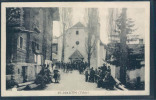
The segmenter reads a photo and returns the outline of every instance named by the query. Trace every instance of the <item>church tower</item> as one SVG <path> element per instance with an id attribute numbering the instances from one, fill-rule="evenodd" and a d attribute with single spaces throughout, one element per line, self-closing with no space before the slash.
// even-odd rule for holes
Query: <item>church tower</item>
<path id="1" fill-rule="evenodd" d="M 65 39 L 64 43 L 65 42 L 64 54 L 64 58 L 65 62 L 70 62 L 75 63 L 73 62 L 87 61 L 86 45 L 86 41 L 88 37 L 88 33 L 84 30 L 86 30 L 86 27 L 80 22 L 77 23 L 66 31 Z"/>

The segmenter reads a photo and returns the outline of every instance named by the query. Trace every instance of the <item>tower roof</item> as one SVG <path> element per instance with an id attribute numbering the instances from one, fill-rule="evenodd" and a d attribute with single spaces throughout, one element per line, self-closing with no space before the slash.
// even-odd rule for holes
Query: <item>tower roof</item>
<path id="1" fill-rule="evenodd" d="M 81 59 L 84 58 L 81 53 L 77 50 L 68 58 L 70 59 L 81 58 Z"/>
<path id="2" fill-rule="evenodd" d="M 86 27 L 80 22 L 76 23 L 76 24 L 72 26 L 72 28 L 75 27 Z"/>

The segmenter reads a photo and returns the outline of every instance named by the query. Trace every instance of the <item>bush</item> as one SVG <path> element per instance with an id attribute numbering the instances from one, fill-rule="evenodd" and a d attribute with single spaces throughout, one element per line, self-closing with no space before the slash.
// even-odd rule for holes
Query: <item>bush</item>
<path id="1" fill-rule="evenodd" d="M 48 77 L 45 75 L 38 75 L 36 78 L 34 83 L 37 84 L 39 84 L 43 89 L 45 87 L 48 82 Z"/>
<path id="2" fill-rule="evenodd" d="M 130 89 L 131 90 L 144 90 L 145 89 L 144 86 L 145 86 L 144 82 L 140 82 L 139 84 L 135 83 L 128 83 L 126 84 L 126 88 Z"/>
<path id="3" fill-rule="evenodd" d="M 6 75 L 10 75 L 14 74 L 14 66 L 12 65 L 8 66 L 6 66 Z"/>
<path id="4" fill-rule="evenodd" d="M 50 70 L 48 68 L 42 67 L 41 71 L 40 72 L 37 76 L 34 83 L 37 84 L 38 84 L 42 87 L 44 88 L 46 85 L 47 84 L 51 82 L 52 82 L 50 75 Z"/>
<path id="5" fill-rule="evenodd" d="M 15 80 L 7 80 L 6 83 L 6 89 L 12 88 L 16 85 L 18 85 L 16 81 L 15 83 Z"/>

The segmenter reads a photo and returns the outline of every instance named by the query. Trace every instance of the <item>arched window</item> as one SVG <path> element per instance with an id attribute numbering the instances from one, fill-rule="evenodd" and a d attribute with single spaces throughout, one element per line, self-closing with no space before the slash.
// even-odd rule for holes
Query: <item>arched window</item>
<path id="1" fill-rule="evenodd" d="M 80 34 L 79 33 L 79 31 L 76 31 L 76 35 Z"/>

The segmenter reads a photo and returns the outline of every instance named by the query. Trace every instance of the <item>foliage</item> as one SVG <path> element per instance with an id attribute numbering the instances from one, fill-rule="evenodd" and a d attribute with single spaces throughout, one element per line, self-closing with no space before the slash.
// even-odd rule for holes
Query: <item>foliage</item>
<path id="1" fill-rule="evenodd" d="M 43 87 L 47 86 L 46 85 L 46 83 L 47 79 L 46 81 L 47 77 L 44 75 L 38 75 L 35 80 L 35 84 L 39 84 Z"/>
<path id="2" fill-rule="evenodd" d="M 137 68 L 141 68 L 143 66 L 140 64 L 143 60 L 144 62 L 144 46 L 140 46 L 135 48 L 131 48 L 127 46 L 127 55 L 128 53 L 126 60 L 127 58 L 127 62 L 126 69 L 129 70 L 133 70 Z M 115 65 L 120 66 L 120 57 L 121 53 L 120 49 L 120 45 L 119 43 L 117 44 L 108 44 L 106 50 L 107 50 L 107 54 L 106 59 L 108 63 Z M 139 52 L 136 52 L 137 51 Z"/>
<path id="3" fill-rule="evenodd" d="M 37 76 L 35 80 L 35 84 L 40 84 L 42 86 L 40 87 L 45 87 L 46 85 L 47 84 L 51 82 L 50 78 L 51 80 L 50 74 L 50 70 L 47 68 L 43 67 L 40 72 Z"/>
<path id="4" fill-rule="evenodd" d="M 88 24 L 87 22 L 88 34 L 88 38 L 85 45 L 86 51 L 88 55 L 88 64 L 90 67 L 90 60 L 93 52 L 95 51 L 96 45 L 97 40 L 99 35 L 98 31 L 98 27 L 99 23 L 97 22 L 99 22 L 98 9 L 96 8 L 88 8 L 87 11 L 88 9 L 87 13 L 88 15 L 87 16 L 87 20 Z"/>
<path id="5" fill-rule="evenodd" d="M 120 52 L 121 54 L 120 49 L 120 44 L 119 43 L 117 44 L 110 44 L 112 43 L 108 44 L 106 49 L 107 51 L 107 55 L 106 59 L 108 63 L 119 66 L 120 64 L 119 65 L 120 61 L 119 63 L 120 59 Z M 112 61 L 112 59 L 113 59 L 113 60 Z"/>
<path id="6" fill-rule="evenodd" d="M 18 84 L 13 80 L 6 80 L 6 87 L 7 89 L 12 88 L 16 85 Z"/>
<path id="7" fill-rule="evenodd" d="M 21 8 L 8 8 L 6 10 L 7 13 L 6 13 L 6 23 L 7 23 L 7 26 L 10 26 L 10 27 L 16 27 L 16 26 L 20 26 L 23 23 L 22 21 L 23 21 L 23 16 L 20 15 L 23 14 L 23 10 L 21 10 Z M 21 22 L 22 22 L 22 23 Z"/>
<path id="8" fill-rule="evenodd" d="M 72 26 L 72 19 L 71 21 L 72 15 L 72 8 L 61 8 L 59 9 L 60 13 L 60 22 L 62 22 L 61 28 L 64 30 L 61 30 L 61 31 L 63 35 L 63 39 L 62 44 L 63 44 L 62 48 L 62 52 L 61 61 L 64 62 L 64 54 L 65 44 L 65 40 L 66 30 Z"/>
<path id="9" fill-rule="evenodd" d="M 7 75 L 11 75 L 14 74 L 14 66 L 10 65 L 11 66 L 6 66 L 6 73 Z"/>
<path id="10" fill-rule="evenodd" d="M 126 89 L 127 88 L 130 90 L 144 90 L 145 89 L 144 85 L 145 87 L 145 83 L 143 82 L 136 83 L 138 82 L 132 83 L 128 82 L 126 85 Z"/>
<path id="11" fill-rule="evenodd" d="M 18 87 L 18 83 L 14 80 L 13 76 L 11 76 L 11 80 L 6 80 L 6 89 L 13 88 L 16 84 Z"/>
<path id="12" fill-rule="evenodd" d="M 132 70 L 137 69 L 142 67 L 141 62 L 144 61 L 144 46 L 142 46 L 136 49 L 139 49 L 138 52 L 139 50 L 139 53 L 135 53 L 135 50 L 131 48 L 128 48 L 128 61 L 127 68 L 128 70 Z"/>
<path id="13" fill-rule="evenodd" d="M 136 35 L 132 35 L 135 30 L 136 32 L 137 28 L 135 28 L 135 22 L 132 18 L 128 18 L 126 12 L 126 10 L 128 9 L 124 8 L 123 7 L 122 12 L 117 18 L 115 21 L 116 27 L 115 29 L 110 29 L 113 30 L 114 30 L 114 32 L 119 34 L 120 43 L 114 43 L 114 47 L 112 44 L 108 44 L 107 47 L 107 62 L 111 63 L 112 64 L 123 66 L 128 70 L 131 70 L 142 67 L 141 62 L 144 61 L 144 46 L 141 46 L 136 49 L 136 47 L 130 48 L 126 42 L 129 41 L 135 41 L 137 39 Z M 128 38 L 128 36 L 130 33 L 132 37 L 130 38 Z M 110 59 L 113 58 L 113 60 Z M 126 59 L 126 63 L 125 61 Z"/>
<path id="14" fill-rule="evenodd" d="M 138 29 L 134 28 L 135 24 L 134 23 L 135 21 L 131 18 L 127 18 L 125 15 L 125 18 L 122 12 L 121 15 L 116 19 L 116 23 L 117 29 L 113 30 L 116 32 L 120 33 L 121 35 L 121 30 L 123 29 L 123 25 L 126 31 L 126 34 L 131 34 Z"/>

